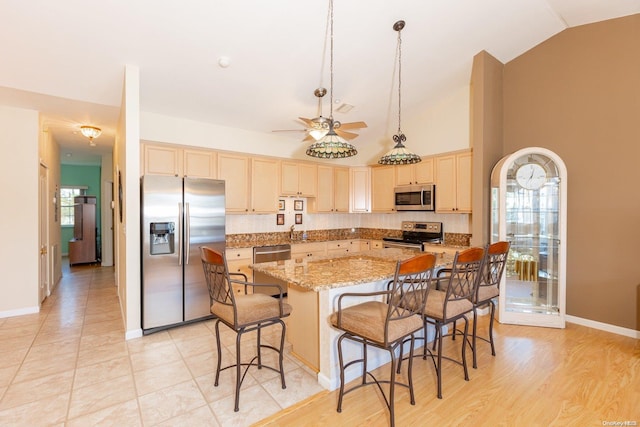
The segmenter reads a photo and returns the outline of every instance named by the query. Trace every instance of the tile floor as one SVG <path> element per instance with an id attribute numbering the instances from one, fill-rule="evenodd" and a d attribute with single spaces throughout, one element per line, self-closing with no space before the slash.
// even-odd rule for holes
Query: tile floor
<path id="1" fill-rule="evenodd" d="M 286 390 L 281 389 L 278 374 L 270 370 L 251 368 L 245 379 L 240 396 L 240 412 L 233 412 L 235 372 L 232 368 L 222 372 L 219 387 L 213 386 L 216 360 L 215 350 L 214 323 L 210 320 L 155 333 L 141 338 L 125 341 L 120 309 L 113 278 L 114 268 L 90 266 L 64 266 L 62 279 L 52 295 L 43 303 L 40 313 L 0 319 L 0 424 L 4 426 L 42 426 L 46 425 L 87 426 L 99 425 L 138 426 L 247 426 L 323 390 L 318 384 L 313 373 L 292 356 L 285 355 Z M 235 358 L 235 334 L 221 324 L 221 338 L 223 342 L 223 364 Z M 243 361 L 252 357 L 255 340 L 243 336 Z M 265 341 L 275 341 L 274 335 L 265 337 Z"/>

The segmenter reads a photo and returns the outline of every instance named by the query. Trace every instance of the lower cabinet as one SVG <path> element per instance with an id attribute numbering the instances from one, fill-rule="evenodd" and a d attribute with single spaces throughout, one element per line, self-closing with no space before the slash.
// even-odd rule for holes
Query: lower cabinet
<path id="1" fill-rule="evenodd" d="M 253 270 L 249 267 L 253 262 L 253 248 L 238 248 L 236 249 L 227 249 L 226 252 L 227 263 L 230 273 L 243 273 L 246 275 L 249 282 L 253 282 Z M 234 293 L 244 293 L 244 285 L 233 284 Z M 252 288 L 248 286 L 248 292 L 252 293 Z"/>
<path id="2" fill-rule="evenodd" d="M 326 254 L 326 242 L 310 242 L 308 243 L 303 243 L 295 244 L 291 245 L 291 259 L 299 259 L 304 258 L 309 259 Z"/>

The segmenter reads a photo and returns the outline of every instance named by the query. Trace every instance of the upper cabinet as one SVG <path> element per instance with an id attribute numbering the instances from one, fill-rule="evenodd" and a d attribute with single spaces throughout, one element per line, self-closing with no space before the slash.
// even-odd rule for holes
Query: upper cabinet
<path id="1" fill-rule="evenodd" d="M 218 178 L 226 181 L 226 212 L 231 213 L 275 213 L 277 210 L 279 181 L 280 177 L 280 161 L 268 158 L 256 158 L 226 153 L 218 153 Z"/>
<path id="2" fill-rule="evenodd" d="M 395 186 L 395 166 L 380 166 L 371 168 L 371 185 L 372 207 L 372 212 L 383 212 L 388 213 L 395 212 L 394 188 Z"/>
<path id="3" fill-rule="evenodd" d="M 395 179 L 396 185 L 425 184 L 430 184 L 434 182 L 434 161 L 433 157 L 423 157 L 421 162 L 414 164 L 396 166 L 395 173 Z"/>
<path id="4" fill-rule="evenodd" d="M 317 165 L 306 163 L 300 163 L 288 161 L 281 161 L 281 188 L 280 195 L 287 196 L 310 197 L 316 197 L 317 193 Z"/>
<path id="5" fill-rule="evenodd" d="M 435 158 L 436 163 L 435 165 L 436 175 L 435 179 L 436 189 L 436 212 L 441 213 L 471 213 L 471 195 L 472 183 L 471 179 L 472 161 L 472 154 L 470 150 L 465 151 L 443 156 L 439 156 Z"/>
<path id="6" fill-rule="evenodd" d="M 251 206 L 247 209 L 252 213 L 276 213 L 278 210 L 278 193 L 280 177 L 280 161 L 267 158 L 251 158 L 251 187 L 250 191 L 251 197 Z"/>
<path id="7" fill-rule="evenodd" d="M 150 175 L 186 176 L 200 178 L 216 178 L 216 153 L 210 150 L 185 149 L 167 145 L 156 145 L 144 144 L 143 148 L 142 165 L 142 174 Z"/>
<path id="8" fill-rule="evenodd" d="M 365 167 L 350 168 L 350 211 L 356 213 L 366 213 L 371 212 L 370 169 L 371 168 Z"/>
<path id="9" fill-rule="evenodd" d="M 328 212 L 349 213 L 349 169 L 344 167 L 334 167 L 321 165 L 317 167 L 317 197 L 311 201 L 311 210 L 315 212 Z"/>
<path id="10" fill-rule="evenodd" d="M 250 157 L 225 153 L 218 153 L 218 178 L 225 181 L 225 204 L 227 213 L 245 213 L 249 212 L 250 201 L 249 192 L 250 188 L 249 183 Z"/>

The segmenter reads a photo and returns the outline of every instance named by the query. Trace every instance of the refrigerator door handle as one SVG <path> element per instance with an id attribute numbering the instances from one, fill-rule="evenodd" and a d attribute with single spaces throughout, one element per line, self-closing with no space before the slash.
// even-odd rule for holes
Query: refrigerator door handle
<path id="1" fill-rule="evenodd" d="M 178 206 L 179 211 L 178 220 L 178 238 L 179 246 L 178 259 L 179 265 L 182 265 L 183 253 L 183 224 L 182 226 L 183 220 L 183 205 L 179 201 Z"/>
<path id="2" fill-rule="evenodd" d="M 189 264 L 190 250 L 190 212 L 189 205 L 188 201 L 185 205 L 185 250 L 186 254 L 185 259 L 185 264 Z"/>

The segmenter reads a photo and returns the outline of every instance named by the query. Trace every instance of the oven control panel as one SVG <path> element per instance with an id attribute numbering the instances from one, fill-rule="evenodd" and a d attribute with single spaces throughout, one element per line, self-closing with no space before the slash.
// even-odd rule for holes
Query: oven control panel
<path id="1" fill-rule="evenodd" d="M 421 222 L 407 221 L 403 221 L 401 225 L 402 231 L 413 232 L 438 233 L 437 234 L 442 233 L 442 222 Z"/>

